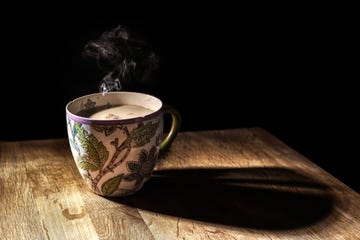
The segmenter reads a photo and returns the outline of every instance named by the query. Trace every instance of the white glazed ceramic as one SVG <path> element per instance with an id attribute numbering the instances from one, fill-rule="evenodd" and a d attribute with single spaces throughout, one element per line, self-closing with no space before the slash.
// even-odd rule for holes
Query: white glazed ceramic
<path id="1" fill-rule="evenodd" d="M 169 147 L 176 134 L 179 127 L 180 116 L 176 114 L 176 110 L 164 111 L 162 102 L 157 98 L 148 94 L 132 92 L 110 92 L 106 94 L 96 93 L 80 97 L 70 102 L 66 106 L 66 112 L 68 136 L 71 149 L 77 168 L 91 190 L 95 193 L 104 196 L 123 196 L 132 194 L 139 190 L 149 178 L 153 170 L 161 148 Z M 104 109 L 109 107 L 124 104 L 138 105 L 145 107 L 154 111 L 154 112 L 143 117 L 119 120 L 99 120 L 91 119 L 78 113 L 92 112 L 98 109 Z M 163 117 L 165 111 L 171 113 L 173 122 L 171 130 L 165 139 L 163 137 Z"/>

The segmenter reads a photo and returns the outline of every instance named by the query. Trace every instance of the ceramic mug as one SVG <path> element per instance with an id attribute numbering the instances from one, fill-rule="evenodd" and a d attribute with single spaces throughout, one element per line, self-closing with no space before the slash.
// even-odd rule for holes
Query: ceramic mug
<path id="1" fill-rule="evenodd" d="M 66 106 L 67 130 L 71 151 L 77 167 L 86 184 L 94 193 L 104 196 L 124 196 L 132 194 L 139 190 L 149 178 L 154 168 L 160 151 L 168 149 L 176 136 L 180 126 L 181 117 L 176 109 L 163 106 L 162 101 L 156 97 L 143 93 L 118 91 L 120 92 L 98 93 L 82 96 L 71 101 Z M 123 116 L 119 117 L 111 112 L 116 107 L 135 106 L 147 109 L 143 115 L 138 116 L 126 108 L 122 112 Z M 163 126 L 164 114 L 170 114 L 172 119 L 170 131 L 164 137 Z M 102 118 L 93 117 L 100 113 L 106 113 Z"/>

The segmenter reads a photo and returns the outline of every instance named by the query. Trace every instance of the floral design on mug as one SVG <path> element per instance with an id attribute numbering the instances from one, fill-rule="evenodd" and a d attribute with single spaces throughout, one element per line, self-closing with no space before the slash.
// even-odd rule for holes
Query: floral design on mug
<path id="1" fill-rule="evenodd" d="M 122 178 L 126 181 L 132 181 L 136 180 L 135 184 L 137 187 L 140 186 L 144 179 L 145 179 L 149 178 L 151 174 L 155 164 L 155 158 L 156 160 L 158 154 L 157 147 L 153 146 L 150 150 L 149 152 L 144 149 L 141 150 L 138 157 L 138 162 L 133 161 L 129 161 L 126 163 L 127 169 L 131 172 Z"/>
<path id="2" fill-rule="evenodd" d="M 91 100 L 92 99 L 88 98 L 86 103 L 84 105 L 86 109 L 90 109 L 95 107 L 96 106 L 96 102 Z"/>
<path id="3" fill-rule="evenodd" d="M 75 149 L 77 151 L 75 152 L 80 152 L 80 151 L 76 143 L 75 142 L 76 129 L 74 126 L 72 129 L 71 128 L 71 122 L 69 118 L 67 118 L 67 122 L 68 126 L 70 126 L 69 130 L 71 129 L 71 131 L 68 132 L 69 136 L 69 140 L 71 147 Z"/>
<path id="4" fill-rule="evenodd" d="M 140 185 L 144 177 L 149 177 L 151 173 L 148 169 L 154 165 L 154 160 L 158 153 L 157 147 L 153 146 L 148 153 L 145 149 L 142 149 L 139 156 L 139 162 L 129 161 L 131 167 L 127 166 L 130 173 L 126 175 L 122 174 L 111 178 L 105 181 L 99 188 L 98 184 L 103 177 L 108 173 L 113 172 L 115 168 L 121 165 L 127 158 L 132 148 L 137 148 L 142 147 L 148 143 L 155 135 L 160 123 L 159 121 L 155 122 L 150 121 L 146 123 L 139 123 L 135 128 L 130 131 L 125 125 L 119 125 L 115 128 L 122 130 L 126 136 L 126 139 L 120 143 L 118 137 L 111 141 L 111 145 L 114 145 L 115 151 L 109 159 L 109 152 L 101 141 L 98 140 L 93 134 L 89 134 L 82 126 L 82 124 L 75 122 L 71 131 L 72 141 L 76 146 L 78 143 L 83 151 L 79 151 L 79 146 L 74 147 L 78 153 L 76 160 L 77 165 L 82 169 L 86 171 L 83 176 L 88 179 L 91 183 L 93 191 L 105 195 L 110 195 L 116 190 L 117 190 L 122 180 L 131 181 L 137 179 L 135 184 Z M 103 132 L 107 136 L 111 135 L 113 129 L 102 128 L 101 126 L 92 127 L 99 132 Z M 95 178 L 89 173 L 97 171 Z M 138 171 L 135 170 L 138 166 Z"/>
<path id="5" fill-rule="evenodd" d="M 99 132 L 102 132 L 106 135 L 104 136 L 108 136 L 115 132 L 117 128 L 116 126 L 104 126 L 96 125 L 98 126 L 93 126 L 93 129 Z"/>

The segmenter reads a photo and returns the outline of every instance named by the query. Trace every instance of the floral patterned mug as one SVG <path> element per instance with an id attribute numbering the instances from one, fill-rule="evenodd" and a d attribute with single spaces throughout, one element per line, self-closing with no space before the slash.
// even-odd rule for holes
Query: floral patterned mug
<path id="1" fill-rule="evenodd" d="M 149 178 L 155 166 L 159 152 L 169 148 L 179 129 L 181 118 L 179 113 L 175 108 L 163 106 L 162 101 L 154 96 L 143 93 L 119 91 L 121 92 L 96 93 L 80 97 L 66 104 L 66 113 L 68 137 L 71 151 L 78 169 L 89 188 L 98 195 L 115 197 L 133 194 L 140 189 Z M 129 108 L 123 108 L 122 112 L 123 116 L 117 116 L 118 112 L 111 113 L 112 109 L 121 108 L 124 106 L 136 106 L 148 110 L 140 114 L 129 112 Z M 170 114 L 172 119 L 170 131 L 164 136 L 163 130 L 164 114 Z M 97 116 L 104 111 L 103 117 L 92 117 Z"/>

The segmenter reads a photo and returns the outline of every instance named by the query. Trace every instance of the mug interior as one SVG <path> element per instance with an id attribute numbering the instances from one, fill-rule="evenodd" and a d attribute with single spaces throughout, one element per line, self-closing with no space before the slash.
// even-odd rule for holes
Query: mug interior
<path id="1" fill-rule="evenodd" d="M 104 95 L 101 93 L 96 93 L 83 96 L 75 99 L 70 102 L 66 105 L 66 113 L 68 117 L 76 121 L 86 123 L 96 123 L 100 124 L 113 123 L 130 121 L 134 122 L 138 119 L 144 120 L 146 118 L 159 114 L 162 107 L 162 103 L 160 99 L 148 94 L 135 92 L 126 92 L 123 91 L 119 92 L 109 92 Z M 115 106 L 121 105 L 135 105 L 144 107 L 153 111 L 154 112 L 143 117 L 115 120 L 103 120 L 91 119 L 80 113 L 86 111 L 93 111 L 105 109 Z"/>

